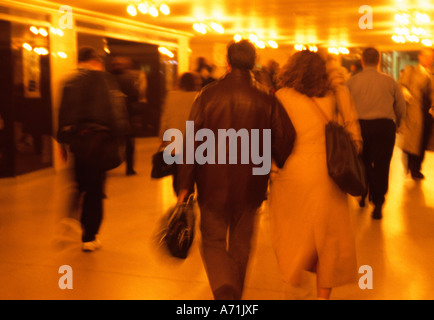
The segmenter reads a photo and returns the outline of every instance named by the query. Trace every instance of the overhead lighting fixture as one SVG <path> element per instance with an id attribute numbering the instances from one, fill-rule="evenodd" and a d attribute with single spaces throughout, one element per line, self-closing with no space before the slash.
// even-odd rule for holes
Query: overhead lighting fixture
<path id="1" fill-rule="evenodd" d="M 429 28 L 430 18 L 427 14 L 423 13 L 418 10 L 403 10 L 395 15 L 395 20 L 398 25 L 395 28 L 395 33 L 392 37 L 392 39 L 395 43 L 399 43 L 404 44 L 408 42 L 411 43 L 421 43 L 423 44 L 428 43 L 429 33 Z M 424 28 L 424 25 L 427 25 L 427 28 Z"/>
<path id="2" fill-rule="evenodd" d="M 268 44 L 271 48 L 276 49 L 278 48 L 278 44 L 274 41 L 273 40 L 269 40 L 268 43 Z"/>
<path id="3" fill-rule="evenodd" d="M 127 8 L 127 12 L 132 16 L 136 16 L 137 15 L 137 11 L 135 6 L 133 5 L 129 5 Z"/>
<path id="4" fill-rule="evenodd" d="M 21 46 L 28 51 L 32 51 L 32 47 L 29 43 L 25 43 Z"/>
<path id="5" fill-rule="evenodd" d="M 31 26 L 30 29 L 31 32 L 36 35 L 39 34 L 39 31 L 37 27 L 33 26 Z"/>
<path id="6" fill-rule="evenodd" d="M 211 22 L 210 27 L 215 31 L 221 34 L 225 33 L 224 32 L 224 30 L 223 26 L 215 22 Z"/>
<path id="7" fill-rule="evenodd" d="M 170 13 L 170 9 L 166 4 L 162 4 L 160 7 L 161 14 L 162 12 L 165 15 L 169 15 Z"/>
<path id="8" fill-rule="evenodd" d="M 174 58 L 174 54 L 171 51 L 164 47 L 159 47 L 158 49 L 160 53 L 167 56 L 171 58 Z"/>
<path id="9" fill-rule="evenodd" d="M 193 25 L 193 29 L 197 32 L 202 34 L 206 34 L 207 32 L 207 28 L 205 24 L 201 23 L 196 23 Z"/>
<path id="10" fill-rule="evenodd" d="M 38 32 L 40 32 L 38 33 L 44 37 L 47 37 L 48 35 L 48 31 L 47 33 L 46 29 L 42 28 L 39 28 Z"/>
<path id="11" fill-rule="evenodd" d="M 137 7 L 133 4 L 128 5 L 127 8 L 127 12 L 132 16 L 136 16 L 137 14 L 137 10 L 142 14 L 148 14 L 152 16 L 153 17 L 158 17 L 160 12 L 164 15 L 168 15 L 171 13 L 170 8 L 169 6 L 161 1 L 156 0 L 154 1 L 151 0 L 147 1 L 138 1 L 134 2 L 136 3 L 138 2 Z"/>
<path id="12" fill-rule="evenodd" d="M 39 55 L 47 55 L 49 53 L 47 49 L 42 47 L 36 47 L 38 48 L 34 48 L 33 51 L 37 53 Z"/>
<path id="13" fill-rule="evenodd" d="M 240 34 L 236 34 L 234 37 L 234 41 L 236 42 L 240 42 L 242 40 L 242 36 Z"/>
<path id="14" fill-rule="evenodd" d="M 67 54 L 64 52 L 57 52 L 57 54 L 60 58 L 65 59 L 67 58 Z"/>
<path id="15" fill-rule="evenodd" d="M 424 39 L 420 42 L 425 46 L 430 47 L 432 46 L 432 41 L 428 39 Z"/>
<path id="16" fill-rule="evenodd" d="M 155 6 L 151 6 L 149 9 L 149 11 L 148 11 L 151 16 L 156 17 L 160 14 L 159 13 L 156 7 Z"/>
<path id="17" fill-rule="evenodd" d="M 193 24 L 193 29 L 197 32 L 203 34 L 205 34 L 210 30 L 214 31 L 220 34 L 222 34 L 225 32 L 224 28 L 221 24 L 214 21 L 205 22 L 207 21 L 203 22 L 198 22 Z"/>
<path id="18" fill-rule="evenodd" d="M 138 6 L 138 10 L 143 14 L 147 14 L 148 12 L 148 6 L 144 3 L 140 3 Z"/>
<path id="19" fill-rule="evenodd" d="M 245 34 L 241 33 L 242 34 L 238 33 L 234 35 L 234 40 L 235 42 L 239 42 L 244 39 L 248 40 L 253 44 L 259 49 L 264 49 L 267 47 L 274 49 L 276 49 L 279 47 L 275 40 L 265 40 L 259 39 L 259 38 L 256 34 L 252 33 L 250 33 L 247 37 Z"/>

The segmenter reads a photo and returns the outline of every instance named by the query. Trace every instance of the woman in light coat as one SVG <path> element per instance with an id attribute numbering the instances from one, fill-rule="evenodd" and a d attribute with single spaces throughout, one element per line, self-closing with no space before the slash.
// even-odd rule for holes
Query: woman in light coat
<path id="1" fill-rule="evenodd" d="M 405 98 L 407 103 L 407 113 L 403 120 L 399 130 L 400 135 L 397 143 L 407 156 L 407 170 L 410 172 L 413 179 L 423 179 L 424 177 L 421 171 L 426 149 L 430 137 L 433 119 L 429 112 L 434 103 L 434 93 L 433 91 L 431 69 L 434 58 L 434 54 L 433 50 L 428 48 L 421 51 L 419 55 L 419 64 L 416 66 L 409 66 L 404 69 L 399 80 Z"/>
<path id="2" fill-rule="evenodd" d="M 285 108 L 293 122 L 297 135 L 293 153 L 288 159 L 283 169 L 272 174 L 270 192 L 270 223 L 273 245 L 276 252 L 283 280 L 294 286 L 300 285 L 304 272 L 315 272 L 317 276 L 317 294 L 319 299 L 329 299 L 332 288 L 355 281 L 357 272 L 355 245 L 347 197 L 328 175 L 326 159 L 325 134 L 325 120 L 318 107 L 331 119 L 337 99 L 344 126 L 351 134 L 359 151 L 361 151 L 362 141 L 357 115 L 348 90 L 343 85 L 333 88 L 327 74 L 325 63 L 318 54 L 307 51 L 303 51 L 292 56 L 287 65 L 283 68 L 279 78 L 282 89 L 275 94 Z"/>

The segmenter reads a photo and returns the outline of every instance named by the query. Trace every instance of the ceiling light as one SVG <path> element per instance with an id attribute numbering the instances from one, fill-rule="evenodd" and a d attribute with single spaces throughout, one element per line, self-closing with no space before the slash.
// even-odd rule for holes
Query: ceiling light
<path id="1" fill-rule="evenodd" d="M 201 23 L 196 23 L 193 25 L 193 29 L 197 32 L 200 33 L 205 34 L 207 33 L 206 26 L 205 24 Z"/>
<path id="2" fill-rule="evenodd" d="M 432 46 L 432 41 L 428 39 L 424 39 L 420 42 L 424 45 L 430 47 Z"/>
<path id="3" fill-rule="evenodd" d="M 331 47 L 332 48 L 328 48 L 328 52 L 331 54 L 339 55 L 339 50 L 337 48 Z"/>
<path id="4" fill-rule="evenodd" d="M 159 47 L 158 49 L 160 53 L 161 53 L 170 57 L 170 58 L 174 58 L 174 54 L 171 51 L 164 47 Z"/>
<path id="5" fill-rule="evenodd" d="M 127 8 L 127 12 L 132 16 L 136 16 L 137 15 L 137 11 L 134 5 L 129 5 Z"/>
<path id="6" fill-rule="evenodd" d="M 162 4 L 160 7 L 160 11 L 165 15 L 169 15 L 170 13 L 170 9 L 166 4 Z"/>
<path id="7" fill-rule="evenodd" d="M 417 13 L 416 16 L 416 20 L 420 23 L 429 23 L 430 21 L 430 17 L 426 14 Z"/>
<path id="8" fill-rule="evenodd" d="M 238 34 L 237 33 L 234 37 L 234 41 L 236 42 L 240 42 L 242 40 L 242 36 Z"/>
<path id="9" fill-rule="evenodd" d="M 224 32 L 224 28 L 219 24 L 214 22 L 213 21 L 210 25 L 213 30 L 221 34 L 225 33 Z"/>
<path id="10" fill-rule="evenodd" d="M 154 17 L 157 17 L 159 14 L 157 8 L 155 6 L 151 6 L 149 9 L 149 14 Z"/>
<path id="11" fill-rule="evenodd" d="M 48 36 L 48 32 L 43 28 L 39 28 L 38 32 L 40 32 L 38 33 L 44 37 Z"/>
<path id="12" fill-rule="evenodd" d="M 35 53 L 36 52 L 39 55 L 47 55 L 49 53 L 47 49 L 42 47 L 37 47 L 39 48 L 35 48 L 33 49 Z"/>
<path id="13" fill-rule="evenodd" d="M 258 48 L 263 49 L 265 48 L 265 43 L 261 40 L 259 40 L 255 43 Z"/>
<path id="14" fill-rule="evenodd" d="M 256 43 L 258 41 L 258 37 L 256 35 L 252 34 L 250 34 L 249 39 L 252 43 Z"/>
<path id="15" fill-rule="evenodd" d="M 140 3 L 138 6 L 138 10 L 143 14 L 147 14 L 148 12 L 148 5 L 144 4 L 145 3 Z"/>
<path id="16" fill-rule="evenodd" d="M 37 35 L 39 32 L 38 28 L 34 26 L 32 26 L 31 28 L 30 26 L 30 30 L 33 34 Z"/>
<path id="17" fill-rule="evenodd" d="M 57 52 L 57 55 L 61 58 L 66 59 L 67 58 L 67 54 L 64 52 Z"/>
<path id="18" fill-rule="evenodd" d="M 21 46 L 24 46 L 22 47 L 28 51 L 31 51 L 32 50 L 32 46 L 28 43 L 25 43 Z"/>
<path id="19" fill-rule="evenodd" d="M 338 49 L 341 54 L 348 55 L 350 53 L 348 49 L 344 47 L 339 47 L 339 49 Z"/>
<path id="20" fill-rule="evenodd" d="M 269 40 L 268 43 L 268 44 L 271 48 L 276 49 L 278 48 L 278 44 L 274 41 L 273 40 Z"/>

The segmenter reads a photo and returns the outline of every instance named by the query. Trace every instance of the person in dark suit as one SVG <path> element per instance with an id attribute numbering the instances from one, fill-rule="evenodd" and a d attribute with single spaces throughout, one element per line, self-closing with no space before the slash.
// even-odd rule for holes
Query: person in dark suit
<path id="1" fill-rule="evenodd" d="M 66 81 L 63 91 L 59 112 L 59 122 L 57 136 L 58 142 L 64 145 L 69 145 L 74 159 L 74 176 L 78 193 L 82 196 L 80 221 L 82 228 L 82 251 L 93 251 L 101 247 L 101 243 L 97 236 L 103 219 L 103 202 L 106 177 L 106 169 L 100 164 L 95 163 L 87 156 L 81 152 L 88 141 L 96 141 L 93 146 L 98 149 L 101 141 L 91 139 L 97 137 L 106 132 L 119 139 L 124 138 L 130 132 L 130 127 L 123 94 L 119 89 L 116 79 L 109 73 L 105 71 L 102 60 L 93 48 L 86 47 L 79 49 L 78 60 L 78 69 L 75 75 Z M 63 155 L 66 160 L 66 146 Z"/>

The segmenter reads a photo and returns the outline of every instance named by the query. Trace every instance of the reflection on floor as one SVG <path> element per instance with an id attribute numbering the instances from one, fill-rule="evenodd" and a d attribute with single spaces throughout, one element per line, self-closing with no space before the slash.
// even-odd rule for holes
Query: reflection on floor
<path id="1" fill-rule="evenodd" d="M 0 299 L 112 299 L 195 300 L 212 299 L 199 251 L 197 237 L 188 259 L 184 261 L 176 261 L 163 254 L 153 242 L 160 217 L 174 202 L 170 179 L 150 180 L 150 157 L 157 147 L 157 140 L 150 138 L 138 140 L 137 165 L 138 176 L 125 176 L 123 166 L 109 173 L 105 206 L 105 217 L 100 236 L 103 246 L 98 252 L 84 254 L 80 249 L 80 232 L 71 226 L 66 230 L 66 226 L 60 223 L 65 214 L 65 205 L 70 185 L 65 175 L 46 171 L 31 178 L 0 180 Z M 392 162 L 390 188 L 382 221 L 371 220 L 372 207 L 360 209 L 355 199 L 350 199 L 356 235 L 359 266 L 370 265 L 373 272 L 373 289 L 360 289 L 357 283 L 334 289 L 332 299 L 434 299 L 434 160 L 434 154 L 428 153 L 424 168 L 426 180 L 416 183 L 404 173 L 400 150 L 396 148 Z M 245 299 L 274 300 L 314 297 L 314 290 L 289 288 L 280 281 L 275 257 L 269 240 L 267 210 L 262 210 L 257 236 L 246 285 Z M 59 289 L 59 268 L 63 265 L 70 265 L 73 271 L 73 289 Z"/>

